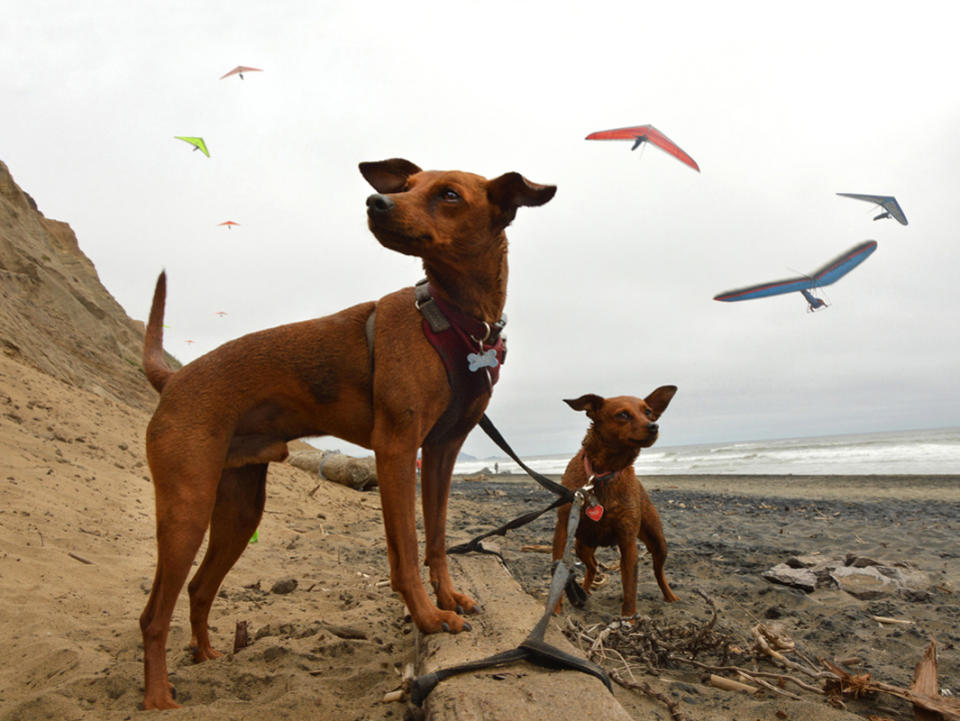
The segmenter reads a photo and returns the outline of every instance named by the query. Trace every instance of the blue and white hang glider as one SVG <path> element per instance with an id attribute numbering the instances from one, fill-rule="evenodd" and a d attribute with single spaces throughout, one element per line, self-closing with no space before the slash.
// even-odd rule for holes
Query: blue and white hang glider
<path id="1" fill-rule="evenodd" d="M 855 246 L 815 271 L 812 275 L 764 283 L 725 292 L 715 296 L 714 300 L 728 302 L 747 300 L 795 292 L 800 292 L 808 303 L 810 312 L 828 306 L 823 300 L 814 296 L 811 291 L 819 287 L 828 285 L 837 281 L 866 259 L 877 247 L 877 241 L 869 240 Z"/>
<path id="2" fill-rule="evenodd" d="M 873 218 L 878 220 L 892 217 L 902 225 L 906 226 L 908 222 L 902 209 L 894 196 L 872 195 L 848 193 L 837 193 L 837 195 L 873 203 L 881 208 L 885 211 Z"/>

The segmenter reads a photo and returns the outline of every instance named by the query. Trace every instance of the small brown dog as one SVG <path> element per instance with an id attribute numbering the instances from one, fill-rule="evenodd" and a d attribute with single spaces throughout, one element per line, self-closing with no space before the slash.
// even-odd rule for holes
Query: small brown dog
<path id="1" fill-rule="evenodd" d="M 146 434 L 147 454 L 155 486 L 158 560 L 152 591 L 139 621 L 144 638 L 145 709 L 175 708 L 166 666 L 166 644 L 172 610 L 208 527 L 211 531 L 205 557 L 188 586 L 194 659 L 201 662 L 220 655 L 211 647 L 207 623 L 210 607 L 225 576 L 246 547 L 263 514 L 268 463 L 285 459 L 289 440 L 307 436 L 332 435 L 375 451 L 392 588 L 401 595 L 416 625 L 424 632 L 469 630 L 460 613 L 477 610 L 475 601 L 453 589 L 446 562 L 445 521 L 452 469 L 464 438 L 481 417 L 489 399 L 496 353 L 503 347 L 495 344 L 506 296 L 507 242 L 504 231 L 520 206 L 540 206 L 553 198 L 556 187 L 531 183 L 515 172 L 491 180 L 461 171 L 424 171 L 404 159 L 359 164 L 361 173 L 377 192 L 367 199 L 368 224 L 376 239 L 386 248 L 421 257 L 429 284 L 426 298 L 410 287 L 322 318 L 261 331 L 227 343 L 174 373 L 164 364 L 162 345 L 165 276 L 158 280 L 144 343 L 144 370 L 161 397 Z M 428 309 L 440 307 L 453 330 L 476 329 L 459 334 L 467 349 L 455 361 L 469 367 L 465 384 L 476 390 L 476 366 L 485 371 L 477 392 L 465 395 L 426 334 Z M 430 600 L 420 578 L 416 524 L 417 453 L 422 446 L 421 494 L 426 542 L 425 560 L 438 605 Z"/>
<path id="2" fill-rule="evenodd" d="M 573 491 L 593 482 L 575 536 L 575 549 L 586 568 L 582 586 L 588 594 L 597 574 L 596 547 L 618 545 L 621 557 L 622 599 L 621 616 L 630 617 L 636 613 L 638 538 L 644 542 L 652 557 L 654 573 L 664 599 L 669 602 L 677 600 L 663 575 L 667 549 L 659 516 L 647 493 L 635 474 L 633 464 L 641 449 L 652 446 L 658 438 L 658 420 L 677 391 L 677 386 L 660 386 L 644 399 L 626 396 L 605 399 L 592 393 L 565 402 L 577 411 L 586 411 L 591 422 L 580 451 L 569 463 L 562 477 L 562 484 Z M 559 507 L 553 542 L 553 560 L 562 558 L 567 539 L 567 526 L 572 503 Z"/>

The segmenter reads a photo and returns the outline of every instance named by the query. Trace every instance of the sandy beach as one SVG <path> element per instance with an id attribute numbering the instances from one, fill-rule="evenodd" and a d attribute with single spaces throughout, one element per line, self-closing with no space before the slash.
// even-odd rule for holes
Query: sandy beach
<path id="1" fill-rule="evenodd" d="M 664 605 L 647 565 L 640 569 L 639 614 L 663 629 L 704 622 L 711 612 L 700 591 L 717 606 L 716 628 L 741 655 L 736 662 L 750 664 L 751 629 L 761 622 L 790 637 L 807 658 L 860 659 L 851 670 L 891 684 L 909 686 L 915 665 L 932 636 L 939 642 L 941 687 L 960 690 L 960 588 L 960 478 L 950 477 L 661 476 L 644 481 L 660 511 L 670 549 L 666 572 L 681 601 Z M 0 719 L 128 719 L 141 717 L 142 653 L 138 622 L 155 567 L 153 497 L 141 445 L 148 413 L 70 385 L 8 359 L 0 357 L 0 453 L 5 460 L 0 487 L 0 635 L 5 641 L 7 662 L 0 671 Z M 284 463 L 270 470 L 267 509 L 258 537 L 228 576 L 212 613 L 213 636 L 224 657 L 198 666 L 190 659 L 186 591 L 175 612 L 168 657 L 182 709 L 168 718 L 370 720 L 403 718 L 407 711 L 403 703 L 383 704 L 381 698 L 399 685 L 399 670 L 415 659 L 415 632 L 388 581 L 379 496 L 334 485 Z M 711 688 L 702 669 L 676 664 L 634 674 L 674 701 L 686 719 L 801 718 L 845 718 L 816 693 L 800 692 L 798 702 L 764 690 L 755 696 Z M 766 580 L 762 573 L 794 556 L 845 557 L 850 554 L 890 565 L 907 564 L 923 579 L 914 590 L 893 590 L 865 599 L 828 585 L 810 593 Z M 546 492 L 526 477 L 499 476 L 479 482 L 455 479 L 450 505 L 450 543 L 465 540 L 552 500 Z M 553 512 L 497 541 L 508 568 L 533 598 L 545 598 L 550 555 L 525 548 L 551 542 Z M 582 610 L 566 608 L 555 622 L 569 631 L 605 625 L 617 616 L 620 600 L 620 575 L 612 572 Z M 910 704 L 885 696 L 846 702 L 861 717 L 912 719 Z M 665 703 L 617 685 L 616 696 L 634 719 L 670 718 Z M 251 645 L 230 654 L 238 621 L 247 621 Z M 602 562 L 614 564 L 617 555 L 610 548 L 598 554 Z M 720 662 L 705 652 L 704 663 Z"/>

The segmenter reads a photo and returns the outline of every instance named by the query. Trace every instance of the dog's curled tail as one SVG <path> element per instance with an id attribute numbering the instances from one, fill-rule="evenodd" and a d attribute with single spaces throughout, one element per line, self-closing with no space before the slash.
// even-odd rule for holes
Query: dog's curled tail
<path id="1" fill-rule="evenodd" d="M 168 367 L 164 358 L 163 345 L 163 324 L 166 290 L 166 276 L 164 270 L 158 278 L 156 285 L 150 313 L 145 333 L 142 360 L 144 371 L 151 385 L 160 392 L 174 372 Z"/>

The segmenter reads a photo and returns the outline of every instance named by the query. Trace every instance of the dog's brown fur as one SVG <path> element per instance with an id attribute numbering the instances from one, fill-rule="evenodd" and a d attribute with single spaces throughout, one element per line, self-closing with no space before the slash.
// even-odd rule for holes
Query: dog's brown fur
<path id="1" fill-rule="evenodd" d="M 593 472 L 598 476 L 615 470 L 616 476 L 595 485 L 594 497 L 605 509 L 599 522 L 587 517 L 585 505 L 575 536 L 575 551 L 586 567 L 582 586 L 589 593 L 597 574 L 596 547 L 618 545 L 621 557 L 622 599 L 621 613 L 625 618 L 636 614 L 638 538 L 646 545 L 652 557 L 654 574 L 665 601 L 678 600 L 663 575 L 667 549 L 658 512 L 635 474 L 633 464 L 641 449 L 651 446 L 657 440 L 659 429 L 657 422 L 678 389 L 674 386 L 661 386 L 644 399 L 628 396 L 606 398 L 590 394 L 564 401 L 577 411 L 586 411 L 591 424 L 584 439 L 581 451 L 570 461 L 562 477 L 563 486 L 573 490 L 586 486 L 589 478 L 584 461 L 585 455 Z M 553 542 L 553 560 L 561 559 L 567 539 L 567 525 L 572 504 L 559 507 Z"/>
<path id="2" fill-rule="evenodd" d="M 426 438 L 449 403 L 451 391 L 443 363 L 424 335 L 411 287 L 318 319 L 257 332 L 227 343 L 174 373 L 164 363 L 161 343 L 166 276 L 159 276 L 145 340 L 143 362 L 148 379 L 162 394 L 147 431 L 147 453 L 156 493 L 158 564 L 150 597 L 140 619 L 144 645 L 145 683 L 144 709 L 175 708 L 167 673 L 165 648 L 172 610 L 208 526 L 211 531 L 206 555 L 189 584 L 192 642 L 196 661 L 216 658 L 207 629 L 209 610 L 223 578 L 241 554 L 258 525 L 263 510 L 268 463 L 286 458 L 288 441 L 305 436 L 333 435 L 375 451 L 392 586 L 402 597 L 416 625 L 425 632 L 469 630 L 460 613 L 476 611 L 475 600 L 454 590 L 447 568 L 445 550 L 446 508 L 453 465 L 465 436 Z M 504 232 L 519 206 L 539 206 L 552 199 L 556 187 L 533 184 L 514 172 L 491 180 L 460 171 L 423 171 L 405 159 L 360 164 L 362 174 L 378 192 L 367 199 L 369 227 L 381 245 L 421 259 L 436 296 L 489 324 L 500 319 L 506 298 L 507 242 Z M 425 561 L 437 599 L 435 606 L 420 580 L 415 520 L 417 452 L 422 445 L 421 493 L 426 541 Z M 480 418 L 490 396 L 486 393 L 464 409 L 462 428 L 470 429 Z M 364 326 L 376 309 L 372 360 Z"/>

